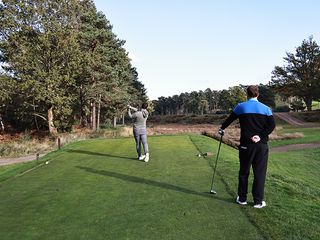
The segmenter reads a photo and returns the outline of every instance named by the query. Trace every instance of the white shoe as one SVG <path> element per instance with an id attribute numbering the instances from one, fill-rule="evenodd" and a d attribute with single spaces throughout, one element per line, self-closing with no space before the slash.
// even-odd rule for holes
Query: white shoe
<path id="1" fill-rule="evenodd" d="M 145 162 L 148 162 L 149 160 L 149 153 L 146 153 L 146 155 L 144 159 Z"/>
<path id="2" fill-rule="evenodd" d="M 258 209 L 266 207 L 266 202 L 265 201 L 261 201 L 263 202 L 259 204 L 256 204 L 252 207 L 257 208 L 258 208 Z"/>
<path id="3" fill-rule="evenodd" d="M 247 202 L 246 201 L 242 202 L 239 200 L 239 196 L 238 195 L 236 199 L 236 203 L 237 203 L 241 205 L 247 205 Z"/>
<path id="4" fill-rule="evenodd" d="M 141 161 L 145 159 L 146 156 L 144 155 L 142 155 L 137 159 Z"/>

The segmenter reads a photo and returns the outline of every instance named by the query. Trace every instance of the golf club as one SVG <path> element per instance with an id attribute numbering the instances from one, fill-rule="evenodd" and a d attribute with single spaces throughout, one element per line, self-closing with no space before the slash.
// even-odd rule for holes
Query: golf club
<path id="1" fill-rule="evenodd" d="M 220 149 L 222 141 L 223 134 L 221 134 L 219 145 L 218 150 L 216 157 L 215 166 L 214 165 L 214 170 L 211 183 L 210 194 L 214 194 L 218 193 L 213 189 L 213 183 L 216 170 L 218 158 L 219 157 Z"/>

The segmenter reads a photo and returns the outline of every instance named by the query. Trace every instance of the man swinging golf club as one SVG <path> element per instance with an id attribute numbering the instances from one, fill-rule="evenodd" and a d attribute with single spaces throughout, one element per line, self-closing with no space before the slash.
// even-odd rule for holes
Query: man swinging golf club
<path id="1" fill-rule="evenodd" d="M 224 131 L 234 120 L 239 119 L 241 131 L 239 151 L 240 167 L 238 179 L 238 197 L 236 198 L 236 202 L 241 205 L 247 205 L 247 197 L 248 179 L 251 165 L 252 165 L 254 177 L 252 189 L 252 192 L 255 208 L 262 208 L 266 206 L 266 202 L 264 200 L 264 188 L 267 168 L 268 154 L 268 147 L 267 143 L 269 134 L 275 129 L 275 122 L 270 108 L 258 101 L 259 91 L 258 86 L 249 86 L 247 89 L 247 93 L 248 101 L 238 104 L 230 115 L 222 124 L 219 130 L 219 134 L 223 135 Z"/>
<path id="2" fill-rule="evenodd" d="M 128 116 L 134 120 L 133 125 L 133 132 L 136 144 L 136 148 L 139 160 L 147 162 L 149 161 L 149 152 L 147 140 L 147 135 L 146 122 L 148 117 L 148 113 L 147 109 L 148 105 L 147 103 L 143 103 L 140 110 L 129 105 L 128 106 Z M 141 146 L 141 142 L 142 142 L 144 150 L 145 155 L 142 155 Z M 131 110 L 135 112 L 131 114 Z"/>

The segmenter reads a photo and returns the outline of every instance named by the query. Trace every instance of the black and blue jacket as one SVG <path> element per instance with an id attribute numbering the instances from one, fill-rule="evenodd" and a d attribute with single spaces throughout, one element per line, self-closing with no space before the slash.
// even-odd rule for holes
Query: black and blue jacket
<path id="1" fill-rule="evenodd" d="M 238 104 L 228 118 L 222 123 L 221 128 L 224 129 L 228 127 L 233 121 L 239 118 L 240 125 L 241 131 L 240 144 L 244 144 L 253 143 L 251 139 L 252 136 L 257 135 L 261 138 L 260 143 L 267 143 L 268 139 L 268 135 L 274 130 L 275 126 L 275 122 L 270 108 L 262 103 L 260 103 L 256 98 L 252 98 L 247 101 Z"/>

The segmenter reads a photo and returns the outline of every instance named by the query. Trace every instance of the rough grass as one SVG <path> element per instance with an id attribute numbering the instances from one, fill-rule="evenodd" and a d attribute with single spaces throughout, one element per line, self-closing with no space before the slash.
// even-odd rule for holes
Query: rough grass
<path id="1" fill-rule="evenodd" d="M 292 128 L 290 132 L 284 130 L 283 126 L 277 126 L 276 128 L 270 136 L 269 134 L 269 140 L 273 141 L 277 141 L 281 143 L 286 143 L 282 140 L 288 140 L 303 141 L 301 140 L 297 140 L 304 137 L 304 132 L 299 129 L 295 129 L 295 131 L 294 132 Z M 232 124 L 234 125 L 229 126 L 225 131 L 223 142 L 232 147 L 236 148 L 239 146 L 240 136 L 240 129 L 237 124 Z M 216 131 L 210 130 L 212 131 L 206 131 L 208 130 L 203 131 L 202 134 L 213 138 L 218 140 L 220 139 L 220 135 L 219 135 L 217 130 L 220 126 L 216 126 Z"/>
<path id="2" fill-rule="evenodd" d="M 62 146 L 69 143 L 82 140 L 96 138 L 104 138 L 125 137 L 132 136 L 132 127 L 123 126 L 125 127 L 103 129 L 93 132 L 88 129 L 83 129 L 75 131 L 71 133 L 61 133 L 56 136 L 52 137 L 48 136 L 41 136 L 40 138 L 36 135 L 31 135 L 30 133 L 26 133 L 20 134 L 16 137 L 8 138 L 10 140 L 5 140 L 5 137 L 0 143 L 0 157 L 15 157 L 26 156 L 38 153 L 44 153 L 52 151 L 58 149 L 58 137 L 60 140 L 60 145 Z"/>
<path id="3" fill-rule="evenodd" d="M 229 115 L 223 114 L 217 114 L 197 115 L 193 114 L 191 115 L 157 115 L 151 116 L 147 121 L 151 124 L 170 124 L 174 123 L 181 124 L 219 124 Z"/>
<path id="4" fill-rule="evenodd" d="M 282 146 L 290 144 L 309 143 L 316 142 L 320 142 L 320 127 L 316 128 L 310 128 L 284 127 L 279 130 L 279 134 L 283 135 L 294 134 L 294 136 L 298 132 L 300 133 L 302 137 L 295 138 L 291 139 L 286 139 L 280 140 L 276 139 L 275 141 L 271 141 L 270 144 L 271 147 L 275 147 Z"/>
<path id="5" fill-rule="evenodd" d="M 22 138 L 17 140 L 6 142 L 2 142 L 0 145 L 0 157 L 14 157 L 25 156 L 37 153 L 42 153 L 52 151 L 55 147 L 56 146 L 55 141 L 51 140 L 52 139 L 46 138 L 41 140 L 35 139 L 30 139 Z"/>

